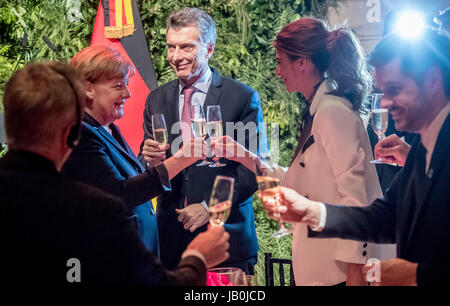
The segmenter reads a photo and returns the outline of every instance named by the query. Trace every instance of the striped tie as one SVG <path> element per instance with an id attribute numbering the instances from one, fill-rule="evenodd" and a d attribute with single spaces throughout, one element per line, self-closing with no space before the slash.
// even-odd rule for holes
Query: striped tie
<path id="1" fill-rule="evenodd" d="M 183 143 L 192 138 L 193 138 L 193 136 L 191 124 L 191 105 L 192 96 L 195 91 L 195 87 L 191 86 L 187 86 L 183 88 L 184 98 L 184 103 L 181 116 L 181 129 L 183 141 Z"/>

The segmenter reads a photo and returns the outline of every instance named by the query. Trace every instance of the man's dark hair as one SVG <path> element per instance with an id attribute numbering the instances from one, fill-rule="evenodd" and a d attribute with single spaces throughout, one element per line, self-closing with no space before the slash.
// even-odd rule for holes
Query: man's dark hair
<path id="1" fill-rule="evenodd" d="M 395 59 L 400 59 L 400 69 L 404 74 L 413 78 L 418 85 L 422 85 L 425 74 L 430 67 L 437 66 L 442 71 L 443 84 L 446 97 L 450 99 L 450 62 L 448 56 L 450 53 L 450 46 L 449 37 L 441 33 L 434 29 L 427 27 L 419 38 L 413 39 L 404 38 L 396 32 L 388 35 L 379 42 L 369 57 L 369 64 L 375 68 L 383 66 Z"/>

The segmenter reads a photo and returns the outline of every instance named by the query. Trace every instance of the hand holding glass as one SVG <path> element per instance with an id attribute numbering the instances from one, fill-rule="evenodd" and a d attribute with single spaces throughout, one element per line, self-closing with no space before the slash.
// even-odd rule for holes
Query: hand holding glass
<path id="1" fill-rule="evenodd" d="M 210 223 L 214 226 L 220 226 L 224 224 L 229 216 L 231 211 L 232 202 L 234 186 L 234 178 L 218 175 L 220 176 L 216 176 L 211 195 L 209 203 Z"/>
<path id="2" fill-rule="evenodd" d="M 158 142 L 160 145 L 161 149 L 164 148 L 168 141 L 168 134 L 165 119 L 163 114 L 153 114 L 152 117 L 152 124 L 153 134 L 154 140 Z"/>
<path id="3" fill-rule="evenodd" d="M 220 106 L 218 105 L 207 106 L 207 128 L 208 134 L 211 139 L 212 142 L 217 142 L 218 139 L 223 136 L 223 132 L 222 121 Z M 210 167 L 222 167 L 227 165 L 223 163 L 220 163 L 218 158 L 216 156 L 215 160 L 215 164 L 211 164 Z"/>
<path id="4" fill-rule="evenodd" d="M 385 133 L 387 129 L 388 125 L 388 110 L 384 108 L 381 108 L 380 103 L 383 98 L 383 93 L 374 93 L 372 96 L 371 119 L 370 117 L 371 125 L 373 130 L 377 136 L 379 141 L 385 138 Z M 370 161 L 371 163 L 382 164 L 384 163 L 380 157 L 379 159 Z"/>
<path id="5" fill-rule="evenodd" d="M 196 138 L 201 138 L 206 136 L 207 135 L 206 128 L 206 122 L 202 106 L 198 104 L 195 104 L 191 106 L 191 120 L 193 136 Z M 206 160 L 204 160 L 200 163 L 196 165 L 199 166 L 203 166 L 213 164 L 213 163 Z"/>
<path id="6" fill-rule="evenodd" d="M 275 167 L 272 162 L 270 154 L 258 154 L 258 157 L 253 158 L 253 162 L 257 181 L 259 190 L 262 192 L 264 200 L 265 201 L 273 202 L 278 207 L 280 203 L 280 180 L 273 175 L 271 171 Z M 272 236 L 275 238 L 280 238 L 289 234 L 292 233 L 292 230 L 285 227 L 282 219 L 277 220 L 279 224 L 279 228 Z"/>

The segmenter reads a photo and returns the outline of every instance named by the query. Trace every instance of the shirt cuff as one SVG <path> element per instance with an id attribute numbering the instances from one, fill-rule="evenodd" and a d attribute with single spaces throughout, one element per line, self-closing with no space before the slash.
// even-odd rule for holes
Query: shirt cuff
<path id="1" fill-rule="evenodd" d="M 207 203 L 205 202 L 207 201 L 202 201 L 201 203 L 207 212 L 209 212 L 209 208 Z"/>
<path id="2" fill-rule="evenodd" d="M 320 207 L 320 217 L 319 224 L 316 226 L 310 226 L 310 227 L 312 231 L 321 232 L 325 226 L 326 220 L 326 208 L 324 204 L 323 203 L 319 203 Z"/>
<path id="3" fill-rule="evenodd" d="M 184 251 L 182 254 L 181 259 L 185 259 L 184 258 L 189 256 L 193 256 L 198 257 L 204 264 L 206 268 L 207 265 L 206 260 L 202 253 L 198 251 L 193 249 L 191 249 Z"/>

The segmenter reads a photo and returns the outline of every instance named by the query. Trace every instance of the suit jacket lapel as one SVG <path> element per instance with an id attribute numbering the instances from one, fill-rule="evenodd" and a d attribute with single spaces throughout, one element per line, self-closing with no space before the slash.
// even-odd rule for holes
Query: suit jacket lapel
<path id="1" fill-rule="evenodd" d="M 177 137 L 181 137 L 181 131 L 182 130 L 178 129 L 178 133 L 172 133 L 172 126 L 180 121 L 179 106 L 179 84 L 178 80 L 174 80 L 168 85 L 168 89 L 166 94 L 165 109 L 165 118 L 168 130 L 169 142 L 167 142 L 171 145 Z M 213 74 L 211 83 L 208 90 L 205 100 L 204 107 L 204 112 L 206 117 L 207 105 L 215 105 L 219 104 L 219 99 L 222 94 L 222 78 L 215 70 L 211 68 Z M 171 156 L 171 150 L 167 150 L 167 157 Z"/>
<path id="2" fill-rule="evenodd" d="M 211 68 L 213 74 L 211 83 L 208 90 L 205 100 L 204 107 L 203 105 L 205 116 L 207 115 L 207 106 L 212 105 L 217 105 L 219 104 L 219 100 L 223 92 L 222 89 L 222 78 L 215 70 Z"/>
<path id="3" fill-rule="evenodd" d="M 114 147 L 120 151 L 120 152 L 127 160 L 136 165 L 136 167 L 141 170 L 139 171 L 143 171 L 145 170 L 140 162 L 135 159 L 134 154 L 130 154 L 130 152 L 127 152 L 127 148 L 125 148 L 110 134 L 93 118 L 87 114 L 85 113 L 83 120 L 84 121 L 90 125 L 95 129 L 97 130 L 100 135 L 101 136 L 108 142 L 114 146 Z M 126 142 L 121 135 L 120 132 L 117 127 L 115 127 L 122 138 L 124 143 L 126 144 Z"/>
<path id="4" fill-rule="evenodd" d="M 136 156 L 123 137 L 121 133 L 119 128 L 114 124 L 110 124 L 110 127 L 114 136 L 112 138 L 117 141 L 120 145 L 120 148 L 123 148 L 126 153 L 126 157 L 127 157 L 133 161 L 135 165 L 137 165 L 142 172 L 146 170 L 145 169 L 140 162 L 136 157 Z"/>
<path id="5" fill-rule="evenodd" d="M 422 195 L 419 199 L 416 199 L 417 205 L 415 209 L 412 221 L 408 238 L 408 242 L 409 242 L 413 234 L 414 229 L 420 214 L 428 197 L 431 187 L 437 175 L 442 167 L 441 165 L 450 152 L 450 142 L 448 141 L 450 138 L 450 116 L 448 116 L 444 123 L 438 136 L 431 160 L 429 168 L 426 174 L 426 177 L 423 188 Z"/>
<path id="6" fill-rule="evenodd" d="M 168 143 L 171 145 L 175 138 L 181 135 L 181 130 L 178 130 L 178 133 L 172 133 L 172 128 L 174 124 L 180 121 L 179 116 L 180 118 L 179 111 L 179 84 L 178 80 L 174 80 L 167 86 L 169 86 L 168 90 L 166 94 L 165 109 L 164 113 L 166 117 L 165 118 L 168 131 Z M 171 150 L 167 150 L 169 156 Z"/>

